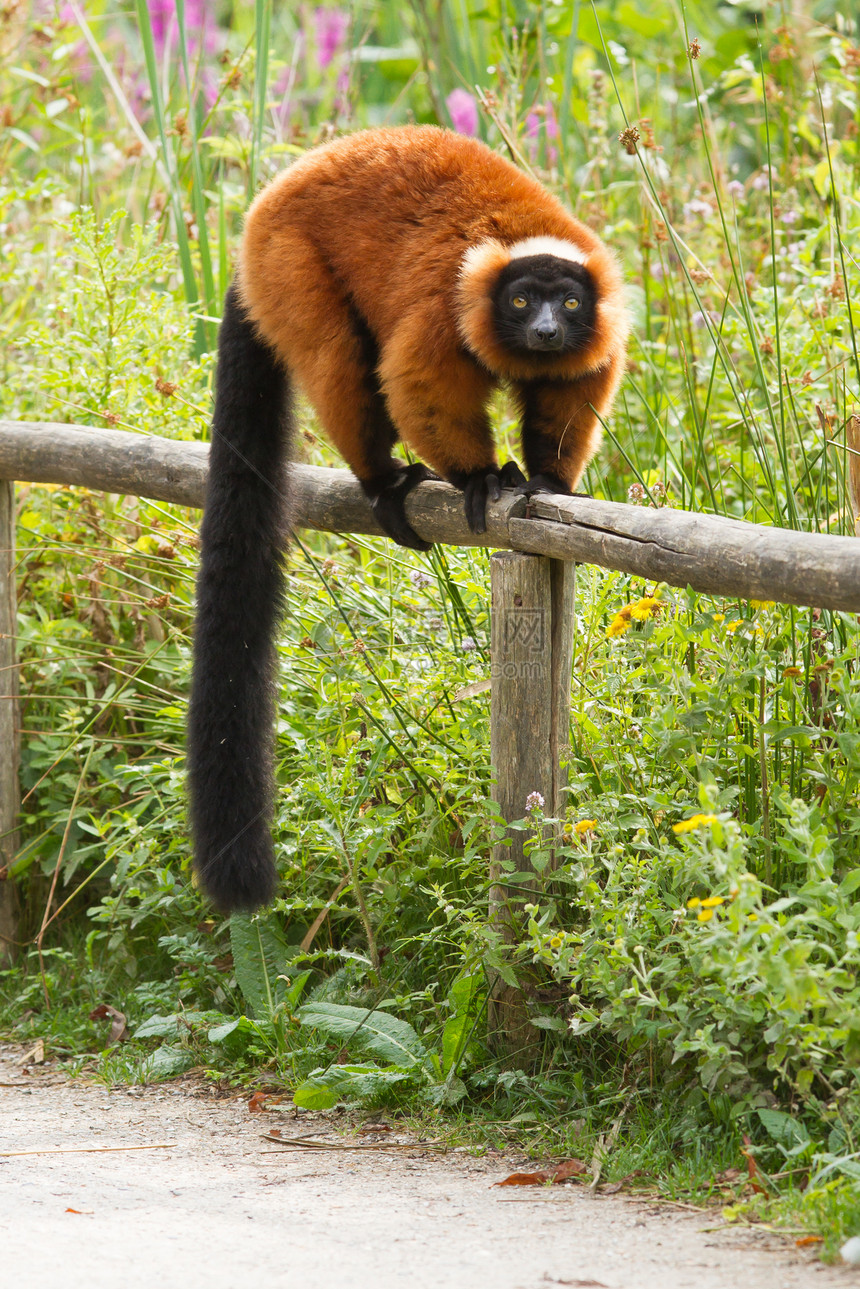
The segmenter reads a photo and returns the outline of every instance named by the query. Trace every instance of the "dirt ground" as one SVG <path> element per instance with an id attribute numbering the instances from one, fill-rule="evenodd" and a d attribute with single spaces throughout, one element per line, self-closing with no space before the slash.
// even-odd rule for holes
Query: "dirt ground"
<path id="1" fill-rule="evenodd" d="M 789 1242 L 761 1230 L 722 1227 L 720 1217 L 628 1197 L 591 1194 L 585 1186 L 494 1189 L 522 1160 L 394 1147 L 382 1133 L 385 1149 L 337 1149 L 346 1141 L 327 1120 L 291 1112 L 250 1114 L 246 1099 L 221 1099 L 199 1082 L 117 1089 L 66 1080 L 58 1068 L 20 1065 L 21 1050 L 0 1045 L 0 1261 L 3 1283 L 37 1289 L 138 1289 L 246 1289 L 294 1289 L 543 1289 L 551 1285 L 642 1289 L 819 1289 L 860 1284 L 860 1271 L 825 1267 Z M 282 1148 L 261 1138 L 275 1126 L 288 1138 L 326 1140 L 334 1149 Z M 355 1139 L 371 1145 L 373 1134 Z"/>

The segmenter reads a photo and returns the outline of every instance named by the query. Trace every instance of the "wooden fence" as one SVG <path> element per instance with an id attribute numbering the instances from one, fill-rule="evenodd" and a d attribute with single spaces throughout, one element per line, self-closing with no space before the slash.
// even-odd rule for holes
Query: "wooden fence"
<path id="1" fill-rule="evenodd" d="M 548 812 L 560 813 L 562 784 L 559 767 L 567 737 L 573 635 L 574 566 L 583 562 L 713 594 L 860 612 L 860 543 L 855 538 L 793 532 L 717 517 L 562 496 L 511 497 L 488 506 L 487 533 L 478 537 L 466 527 L 461 493 L 441 482 L 426 482 L 406 501 L 410 524 L 428 541 L 496 548 L 491 564 L 491 749 L 497 796 L 506 820 L 522 818 L 528 792 L 541 792 Z M 64 425 L 0 421 L 0 525 L 0 864 L 15 853 L 15 819 L 18 801 L 14 589 L 14 512 L 12 480 L 72 485 L 199 507 L 203 503 L 208 446 L 125 432 Z M 334 532 L 380 533 L 369 506 L 351 472 L 293 465 L 294 526 Z M 14 924 L 11 883 L 0 884 L 0 942 Z M 511 833 L 512 845 L 499 851 L 525 869 L 521 833 Z M 511 1012 L 498 1018 L 511 1032 L 523 1018 L 515 1003 Z"/>

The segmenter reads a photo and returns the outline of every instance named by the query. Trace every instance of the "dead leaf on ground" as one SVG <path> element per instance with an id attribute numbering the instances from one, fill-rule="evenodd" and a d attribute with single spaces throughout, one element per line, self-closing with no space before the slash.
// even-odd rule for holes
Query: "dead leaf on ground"
<path id="1" fill-rule="evenodd" d="M 600 1193 L 604 1195 L 611 1195 L 619 1193 L 625 1186 L 634 1179 L 642 1175 L 644 1170 L 640 1169 L 636 1169 L 618 1181 L 600 1187 Z"/>
<path id="2" fill-rule="evenodd" d="M 823 1242 L 823 1237 L 819 1235 L 806 1235 L 795 1240 L 796 1247 L 805 1247 L 817 1244 Z"/>
<path id="3" fill-rule="evenodd" d="M 511 1186 L 542 1185 L 548 1183 L 558 1183 L 587 1173 L 587 1167 L 580 1159 L 574 1158 L 565 1161 L 553 1168 L 531 1172 L 518 1172 L 510 1175 L 493 1186 Z"/>
<path id="4" fill-rule="evenodd" d="M 750 1186 L 754 1192 L 765 1195 L 769 1195 L 769 1189 L 764 1182 L 760 1171 L 751 1151 L 752 1142 L 749 1136 L 745 1133 L 742 1138 L 743 1142 L 741 1153 L 746 1159 Z"/>
<path id="5" fill-rule="evenodd" d="M 119 1042 L 125 1041 L 130 1038 L 125 1015 L 115 1008 L 107 1004 L 100 1004 L 89 1013 L 89 1020 L 111 1020 L 111 1028 L 108 1038 L 108 1044 L 113 1045 Z"/>
<path id="6" fill-rule="evenodd" d="M 33 1046 L 24 1053 L 16 1058 L 16 1063 L 23 1066 L 34 1064 L 43 1064 L 45 1061 L 45 1049 L 44 1040 L 39 1039 Z"/>
<path id="7" fill-rule="evenodd" d="M 65 1212 L 74 1214 L 79 1215 L 92 1215 L 94 1212 L 94 1210 L 80 1210 L 70 1207 L 65 1208 Z"/>
<path id="8" fill-rule="evenodd" d="M 250 1113 L 260 1113 L 264 1111 L 268 1096 L 265 1092 L 258 1091 L 251 1096 L 248 1102 L 248 1109 Z"/>

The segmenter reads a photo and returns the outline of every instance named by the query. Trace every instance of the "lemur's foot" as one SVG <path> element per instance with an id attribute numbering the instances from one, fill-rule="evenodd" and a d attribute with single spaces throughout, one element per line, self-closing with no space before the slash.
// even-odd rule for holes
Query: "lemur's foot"
<path id="1" fill-rule="evenodd" d="M 479 534 L 486 532 L 486 505 L 488 500 L 497 501 L 501 498 L 501 489 L 515 487 L 525 483 L 525 477 L 515 462 L 509 462 L 501 467 L 493 465 L 465 474 L 452 477 L 451 482 L 464 491 L 466 519 L 472 532 Z"/>
<path id="2" fill-rule="evenodd" d="M 410 525 L 405 515 L 405 501 L 410 492 L 423 481 L 439 479 L 436 475 L 421 463 L 415 463 L 381 479 L 362 481 L 362 486 L 369 499 L 373 513 L 386 535 L 398 544 L 407 548 L 427 552 L 433 544 L 421 538 Z"/>

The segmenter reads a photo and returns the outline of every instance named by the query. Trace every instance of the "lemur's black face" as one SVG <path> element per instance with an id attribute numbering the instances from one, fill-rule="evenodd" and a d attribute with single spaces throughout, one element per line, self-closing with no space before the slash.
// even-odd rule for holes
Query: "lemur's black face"
<path id="1" fill-rule="evenodd" d="M 512 259 L 499 276 L 493 293 L 494 321 L 498 340 L 507 350 L 532 353 L 558 354 L 584 348 L 592 338 L 596 313 L 596 295 L 592 278 L 585 266 L 547 254 Z"/>

